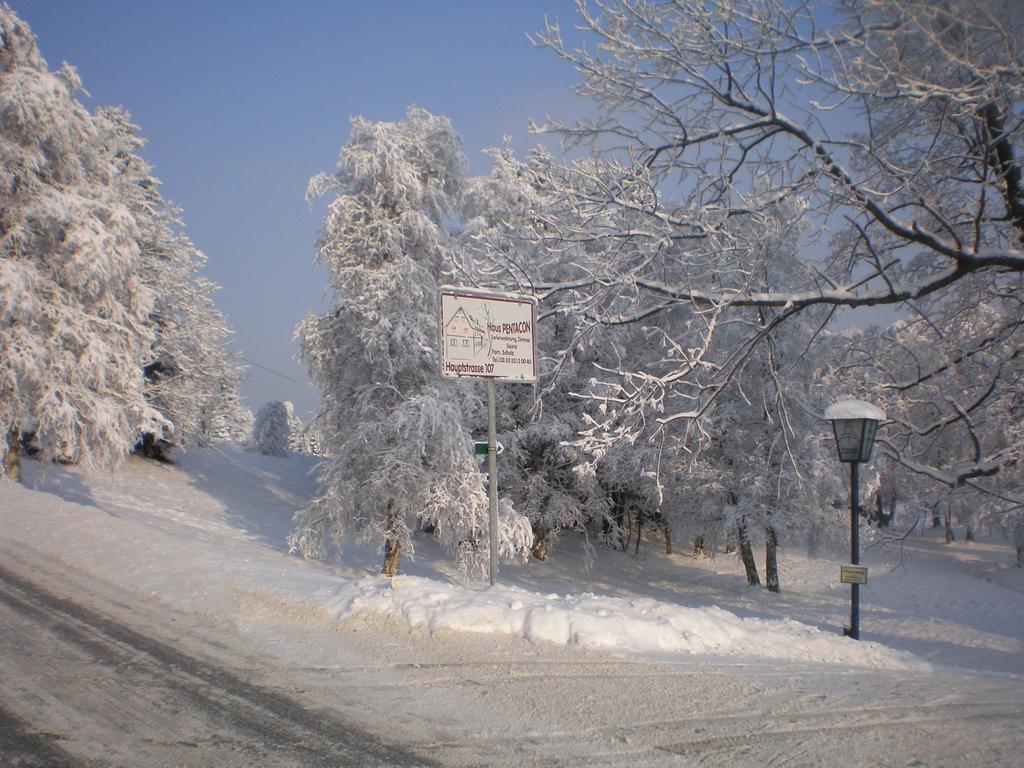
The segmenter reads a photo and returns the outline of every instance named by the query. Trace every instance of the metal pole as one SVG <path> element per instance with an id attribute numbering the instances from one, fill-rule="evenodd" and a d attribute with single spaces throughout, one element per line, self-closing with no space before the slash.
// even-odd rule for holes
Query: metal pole
<path id="1" fill-rule="evenodd" d="M 489 579 L 491 587 L 496 583 L 498 538 L 497 507 L 498 503 L 497 488 L 496 453 L 497 452 L 495 402 L 496 397 L 494 380 L 487 380 L 488 408 L 488 479 L 490 507 L 489 516 Z"/>
<path id="2" fill-rule="evenodd" d="M 851 527 L 850 539 L 851 543 L 851 564 L 859 566 L 859 462 L 851 462 L 851 519 L 850 523 Z M 851 587 L 851 601 L 850 624 L 848 636 L 854 639 L 859 639 L 859 584 L 853 583 Z"/>

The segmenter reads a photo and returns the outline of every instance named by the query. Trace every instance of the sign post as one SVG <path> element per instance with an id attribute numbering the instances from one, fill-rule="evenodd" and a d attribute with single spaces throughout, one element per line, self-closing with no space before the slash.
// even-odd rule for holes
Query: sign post
<path id="1" fill-rule="evenodd" d="M 451 379 L 470 378 L 486 380 L 488 403 L 488 482 L 490 509 L 489 518 L 489 577 L 491 586 L 496 583 L 498 538 L 496 455 L 499 451 L 496 436 L 496 382 L 532 383 L 537 381 L 536 328 L 536 298 L 529 296 L 481 291 L 475 289 L 444 286 L 439 291 L 440 370 L 442 377 Z"/>
<path id="2" fill-rule="evenodd" d="M 488 469 L 489 515 L 489 582 L 491 586 L 495 585 L 497 573 L 498 521 L 497 509 L 498 505 L 497 487 L 496 442 L 496 402 L 495 384 L 492 378 L 486 381 L 488 400 Z"/>

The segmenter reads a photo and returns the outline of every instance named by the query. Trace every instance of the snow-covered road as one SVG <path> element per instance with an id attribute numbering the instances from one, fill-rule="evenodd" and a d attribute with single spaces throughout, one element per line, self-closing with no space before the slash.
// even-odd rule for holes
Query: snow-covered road
<path id="1" fill-rule="evenodd" d="M 904 638 L 903 624 L 940 628 L 946 637 L 913 636 L 924 652 L 984 662 L 974 674 L 943 664 L 904 664 L 905 653 L 880 644 L 873 650 L 778 620 L 736 624 L 736 610 L 760 611 L 754 595 L 730 606 L 730 588 L 715 587 L 711 597 L 732 610 L 678 616 L 702 645 L 732 626 L 743 641 L 709 652 L 654 652 L 644 643 L 611 655 L 606 646 L 541 641 L 494 629 L 494 602 L 506 594 L 460 587 L 426 569 L 395 585 L 397 593 L 446 596 L 447 612 L 426 623 L 409 622 L 395 599 L 374 597 L 369 610 L 335 611 L 338 597 L 370 577 L 372 565 L 304 563 L 281 551 L 288 509 L 302 500 L 303 467 L 238 453 L 192 457 L 174 469 L 134 461 L 117 477 L 89 477 L 57 468 L 39 488 L 0 487 L 0 764 L 31 766 L 224 766 L 424 764 L 447 766 L 768 766 L 772 765 L 1017 766 L 1024 748 L 1024 691 L 1018 671 L 1019 640 L 1012 633 L 1020 603 L 1014 580 L 1006 587 L 978 578 L 974 612 L 1001 612 L 1005 621 L 966 625 L 969 611 L 926 619 L 893 602 L 886 631 Z M 622 631 L 600 626 L 601 637 L 629 638 L 654 597 L 672 608 L 704 609 L 690 594 L 702 588 L 692 574 L 639 599 L 559 598 L 552 614 L 572 623 L 621 612 Z M 817 604 L 832 612 L 830 589 L 806 587 L 778 605 L 810 615 Z M 764 653 L 747 647 L 759 639 L 792 645 L 793 654 Z M 487 620 L 475 631 L 461 631 L 471 614 Z M 925 604 L 930 612 L 951 602 L 947 580 L 943 600 Z M 536 595 L 547 595 L 555 581 L 545 576 Z M 651 571 L 638 571 L 637 584 L 652 583 Z M 900 584 L 909 588 L 917 577 L 912 570 Z M 623 559 L 622 567 L 656 567 Z"/>
<path id="2" fill-rule="evenodd" d="M 261 632 L 298 645 L 323 643 L 323 634 L 335 635 L 338 652 L 333 664 L 305 665 L 270 656 L 224 628 L 116 590 L 85 575 L 58 571 L 53 566 L 0 548 L 0 715 L 0 755 L 19 766 L 280 766 L 377 765 L 526 766 L 825 765 L 852 754 L 863 765 L 1017 765 L 1024 692 L 1017 681 L 948 674 L 910 674 L 791 664 L 747 664 L 721 659 L 680 662 L 619 660 L 584 649 L 549 647 L 517 639 L 446 633 L 433 635 L 363 618 L 335 627 L 266 615 Z"/>
<path id="3" fill-rule="evenodd" d="M 56 595 L 11 569 L 10 558 L 0 570 L 0 686 L 0 756 L 6 765 L 43 768 L 132 765 L 220 766 L 257 765 L 265 767 L 307 765 L 426 766 L 427 761 L 383 743 L 334 713 L 308 709 L 286 692 L 249 682 L 232 654 L 229 665 L 206 656 L 192 631 L 188 640 L 181 636 L 188 618 L 166 614 L 142 627 L 137 606 L 130 606 L 131 626 L 85 602 L 78 584 L 73 597 Z"/>

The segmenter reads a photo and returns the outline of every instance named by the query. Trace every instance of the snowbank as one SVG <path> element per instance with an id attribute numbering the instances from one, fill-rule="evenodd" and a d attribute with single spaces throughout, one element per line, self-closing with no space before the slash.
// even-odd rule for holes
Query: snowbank
<path id="1" fill-rule="evenodd" d="M 836 581 L 837 562 L 804 560 L 790 553 L 786 562 L 787 592 L 766 601 L 762 592 L 749 590 L 732 562 L 659 557 L 642 560 L 604 551 L 595 569 L 585 573 L 566 547 L 557 563 L 505 567 L 502 584 L 492 588 L 462 586 L 445 574 L 443 554 L 424 543 L 415 562 L 405 563 L 409 573 L 390 582 L 377 576 L 379 553 L 351 546 L 342 563 L 306 562 L 286 554 L 285 537 L 291 529 L 291 513 L 303 505 L 315 489 L 309 472 L 316 459 L 293 454 L 286 458 L 267 457 L 228 445 L 181 454 L 175 467 L 132 459 L 114 476 L 50 467 L 45 479 L 37 478 L 35 462 L 26 461 L 28 487 L 0 482 L 0 548 L 27 558 L 50 558 L 181 609 L 217 617 L 219 621 L 248 627 L 283 604 L 287 614 L 335 623 L 360 614 L 379 616 L 424 630 L 503 634 L 536 642 L 583 646 L 629 656 L 712 656 L 757 661 L 786 660 L 903 670 L 929 670 L 922 656 L 937 664 L 1020 675 L 1024 661 L 1024 574 L 1011 567 L 1006 545 L 950 547 L 916 536 L 905 543 L 914 553 L 900 569 L 879 568 L 863 610 L 866 629 L 888 644 L 844 639 L 837 630 L 847 611 L 848 592 Z M 587 584 L 587 592 L 577 593 L 575 584 Z"/>
<path id="2" fill-rule="evenodd" d="M 722 608 L 690 608 L 645 598 L 626 599 L 585 594 L 562 596 L 555 594 L 542 595 L 514 587 L 497 586 L 480 591 L 413 576 L 399 576 L 389 583 L 385 578 L 366 578 L 341 586 L 328 601 L 328 610 L 338 621 L 359 613 L 378 614 L 433 633 L 441 629 L 479 633 L 499 633 L 561 645 L 575 645 L 628 654 L 705 654 L 719 656 L 751 656 L 781 660 L 845 664 L 855 666 L 924 671 L 931 667 L 911 654 L 895 651 L 875 643 L 850 640 L 795 621 L 742 618 Z"/>

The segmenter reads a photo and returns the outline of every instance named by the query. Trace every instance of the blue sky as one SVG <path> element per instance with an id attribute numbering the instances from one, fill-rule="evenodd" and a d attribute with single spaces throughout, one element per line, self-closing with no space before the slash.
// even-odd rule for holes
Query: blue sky
<path id="1" fill-rule="evenodd" d="M 8 0 L 11 7 L 29 23 L 52 70 L 65 60 L 76 67 L 90 96 L 82 98 L 88 106 L 116 105 L 128 108 L 149 144 L 143 152 L 164 184 L 164 195 L 183 207 L 187 234 L 209 257 L 206 274 L 222 287 L 216 299 L 237 333 L 235 345 L 252 363 L 243 392 L 254 410 L 270 399 L 291 400 L 305 419 L 315 407 L 319 394 L 305 385 L 306 371 L 296 360 L 292 329 L 306 314 L 324 307 L 326 276 L 313 268 L 313 244 L 323 212 L 303 199 L 310 175 L 332 169 L 349 132 L 348 118 L 358 114 L 373 120 L 400 120 L 411 103 L 450 117 L 464 140 L 472 174 L 486 174 L 489 164 L 480 152 L 510 135 L 518 152 L 537 142 L 526 132 L 529 118 L 571 117 L 581 110 L 572 90 L 576 74 L 549 51 L 534 48 L 525 36 L 542 28 L 545 16 L 559 19 L 568 38 L 575 16 L 571 0 L 304 1 L 216 0 Z"/>

